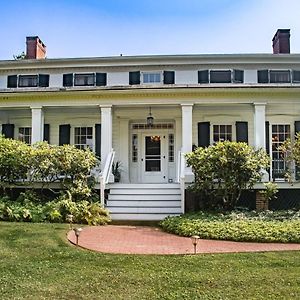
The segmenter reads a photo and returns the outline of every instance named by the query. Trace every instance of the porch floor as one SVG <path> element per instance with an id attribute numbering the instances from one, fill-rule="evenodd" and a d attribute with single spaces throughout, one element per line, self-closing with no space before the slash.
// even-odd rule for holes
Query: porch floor
<path id="1" fill-rule="evenodd" d="M 81 233 L 79 239 L 79 246 L 88 249 L 105 253 L 134 254 L 193 254 L 193 246 L 190 238 L 182 237 L 164 232 L 160 229 L 155 227 L 139 226 L 128 226 L 109 225 L 105 226 L 101 226 L 85 227 Z M 300 250 L 300 244 L 261 243 L 238 242 L 209 240 L 200 239 L 197 248 L 197 253 L 224 253 L 247 252 L 283 251 L 290 250 Z M 68 232 L 68 238 L 71 243 L 75 244 L 75 236 L 73 231 Z"/>

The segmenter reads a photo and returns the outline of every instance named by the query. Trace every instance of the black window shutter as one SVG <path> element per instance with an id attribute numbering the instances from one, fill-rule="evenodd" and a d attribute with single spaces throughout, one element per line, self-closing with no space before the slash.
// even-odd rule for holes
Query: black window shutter
<path id="1" fill-rule="evenodd" d="M 295 121 L 295 134 L 300 132 L 300 121 Z"/>
<path id="2" fill-rule="evenodd" d="M 248 122 L 236 122 L 236 141 L 239 142 L 243 142 L 248 143 Z"/>
<path id="3" fill-rule="evenodd" d="M 266 121 L 265 124 L 265 130 L 266 146 L 266 151 L 269 156 L 270 153 L 270 139 L 269 130 L 270 124 L 269 126 L 269 121 Z"/>
<path id="4" fill-rule="evenodd" d="M 70 74 L 63 74 L 63 86 L 65 87 L 69 87 L 73 86 L 73 73 L 68 73 Z"/>
<path id="5" fill-rule="evenodd" d="M 49 87 L 49 75 L 47 74 L 39 74 L 39 87 Z"/>
<path id="6" fill-rule="evenodd" d="M 59 145 L 70 144 L 70 125 L 68 124 L 64 124 L 66 125 L 60 125 L 59 128 Z"/>
<path id="7" fill-rule="evenodd" d="M 292 77 L 293 77 L 292 80 L 293 83 L 300 83 L 300 70 L 293 70 Z"/>
<path id="8" fill-rule="evenodd" d="M 208 70 L 200 70 L 202 71 L 198 71 L 198 83 L 202 84 L 205 83 L 209 83 Z"/>
<path id="9" fill-rule="evenodd" d="M 7 88 L 16 88 L 17 86 L 17 75 L 11 75 L 7 77 Z"/>
<path id="10" fill-rule="evenodd" d="M 96 73 L 96 86 L 106 86 L 107 84 L 107 73 Z"/>
<path id="11" fill-rule="evenodd" d="M 174 84 L 175 82 L 175 72 L 173 71 L 164 71 L 164 84 Z"/>
<path id="12" fill-rule="evenodd" d="M 244 81 L 244 71 L 242 70 L 233 70 L 233 82 L 236 83 L 243 83 Z"/>
<path id="13" fill-rule="evenodd" d="M 199 122 L 198 125 L 198 146 L 201 147 L 208 147 L 210 144 L 210 123 L 208 122 Z"/>
<path id="14" fill-rule="evenodd" d="M 140 71 L 137 71 L 133 72 L 129 72 L 129 84 L 132 85 L 140 84 Z"/>
<path id="15" fill-rule="evenodd" d="M 2 124 L 2 134 L 3 134 L 5 138 L 12 138 L 13 140 L 14 136 L 14 126 L 15 128 L 14 124 Z"/>
<path id="16" fill-rule="evenodd" d="M 43 140 L 49 143 L 50 143 L 50 124 L 44 124 L 44 136 Z"/>
<path id="17" fill-rule="evenodd" d="M 96 142 L 95 148 L 96 156 L 100 157 L 101 155 L 101 124 L 95 124 L 95 144 Z"/>
<path id="18" fill-rule="evenodd" d="M 258 83 L 269 83 L 269 81 L 268 70 L 259 70 L 257 71 L 258 77 Z"/>

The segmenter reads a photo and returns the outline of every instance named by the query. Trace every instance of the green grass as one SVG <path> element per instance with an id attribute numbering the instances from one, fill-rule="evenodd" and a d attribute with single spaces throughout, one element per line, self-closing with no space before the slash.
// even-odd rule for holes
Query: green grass
<path id="1" fill-rule="evenodd" d="M 92 252 L 69 245 L 66 239 L 67 225 L 59 224 L 44 224 L 12 223 L 0 222 L 0 299 L 145 299 L 149 300 L 156 299 L 300 299 L 300 252 L 263 253 L 171 256 L 119 255 L 111 255 Z"/>

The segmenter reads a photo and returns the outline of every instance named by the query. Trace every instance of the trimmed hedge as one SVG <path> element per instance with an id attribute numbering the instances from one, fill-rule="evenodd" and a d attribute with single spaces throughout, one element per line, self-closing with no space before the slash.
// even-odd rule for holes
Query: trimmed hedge
<path id="1" fill-rule="evenodd" d="M 169 217 L 159 223 L 165 231 L 183 236 L 188 236 L 197 235 L 204 239 L 230 240 L 235 241 L 266 242 L 300 243 L 300 211 L 281 211 L 277 212 L 269 211 L 257 213 L 258 212 L 239 212 L 236 211 L 224 214 L 220 213 L 215 213 L 199 212 L 195 214 L 191 214 L 175 217 Z"/>

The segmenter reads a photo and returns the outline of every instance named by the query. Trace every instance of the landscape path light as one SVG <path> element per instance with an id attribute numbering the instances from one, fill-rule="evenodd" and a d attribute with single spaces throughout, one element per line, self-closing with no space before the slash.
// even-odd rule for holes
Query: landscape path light
<path id="1" fill-rule="evenodd" d="M 192 243 L 194 247 L 194 254 L 198 253 L 197 252 L 197 245 L 198 241 L 200 238 L 200 237 L 196 235 L 192 235 L 194 236 L 191 236 Z"/>
<path id="2" fill-rule="evenodd" d="M 82 228 L 75 228 L 73 229 L 76 237 L 76 246 L 78 246 L 78 242 L 79 236 L 82 231 Z"/>

